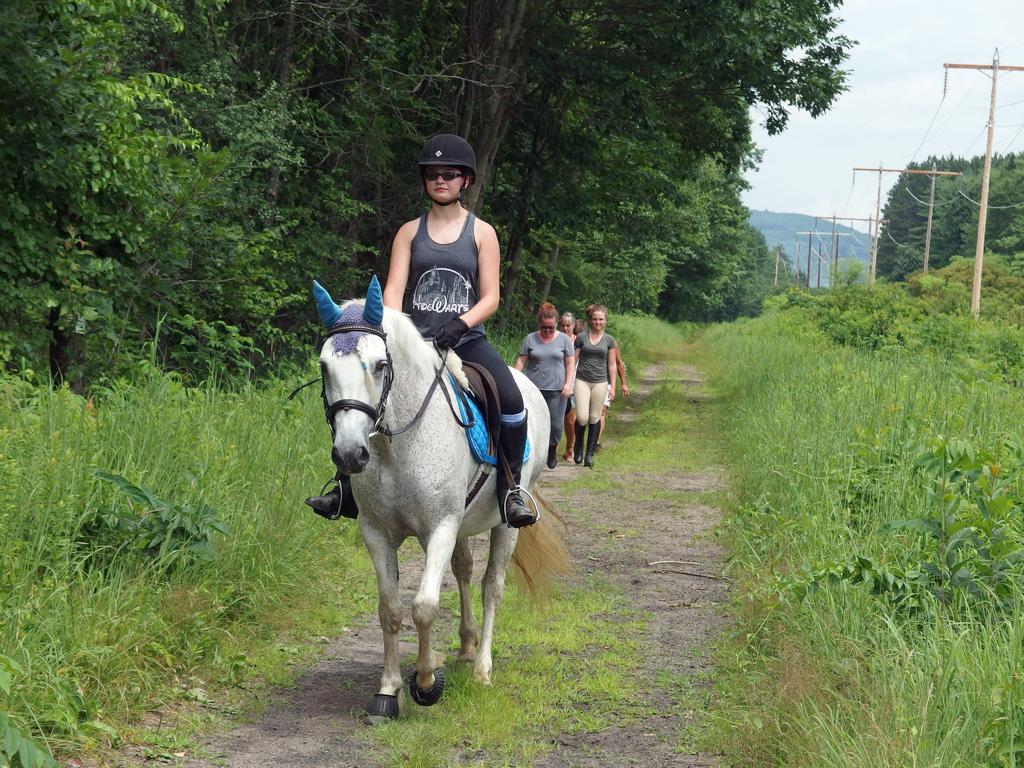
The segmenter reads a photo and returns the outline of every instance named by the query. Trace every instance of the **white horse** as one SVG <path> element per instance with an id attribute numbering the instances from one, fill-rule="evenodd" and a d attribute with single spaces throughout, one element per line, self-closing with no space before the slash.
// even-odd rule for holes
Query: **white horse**
<path id="1" fill-rule="evenodd" d="M 416 537 L 425 552 L 425 565 L 411 611 L 419 635 L 416 668 L 409 678 L 410 694 L 419 705 L 430 705 L 439 700 L 444 688 L 444 655 L 431 649 L 431 629 L 437 617 L 442 576 L 450 561 L 460 592 L 459 661 L 474 661 L 474 678 L 490 685 L 495 616 L 504 591 L 506 569 L 511 556 L 532 588 L 567 570 L 567 558 L 557 530 L 557 519 L 545 513 L 537 524 L 517 531 L 501 523 L 493 473 L 467 506 L 466 500 L 482 469 L 470 453 L 464 429 L 457 422 L 441 387 L 454 396 L 445 368 L 464 385 L 465 379 L 457 356 L 449 352 L 444 363 L 433 345 L 425 341 L 405 314 L 383 307 L 375 277 L 365 302 L 350 301 L 340 308 L 315 284 L 322 319 L 333 326 L 320 352 L 325 407 L 333 435 L 332 458 L 340 473 L 350 475 L 362 536 L 375 568 L 379 599 L 379 616 L 384 638 L 384 668 L 379 690 L 367 709 L 367 723 L 397 717 L 403 681 L 399 665 L 398 636 L 402 623 L 397 551 L 406 537 Z M 513 371 L 529 413 L 529 437 L 533 450 L 522 471 L 522 487 L 530 489 L 540 473 L 550 432 L 545 401 L 535 386 L 517 371 Z M 483 581 L 483 625 L 480 633 L 473 616 L 470 586 L 473 564 L 468 536 L 490 533 L 490 553 Z"/>

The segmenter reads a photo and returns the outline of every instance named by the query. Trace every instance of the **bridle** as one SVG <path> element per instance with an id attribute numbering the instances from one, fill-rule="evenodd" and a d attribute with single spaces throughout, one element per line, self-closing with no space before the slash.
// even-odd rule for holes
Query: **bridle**
<path id="1" fill-rule="evenodd" d="M 379 434 L 391 438 L 407 431 L 413 427 L 423 415 L 435 391 L 442 380 L 446 365 L 447 350 L 441 351 L 441 363 L 436 371 L 431 384 L 415 416 L 403 427 L 393 430 L 383 424 L 389 395 L 394 378 L 393 362 L 387 342 L 387 334 L 380 328 L 362 324 L 347 324 L 331 328 L 321 341 L 321 346 L 331 337 L 345 333 L 368 333 L 381 338 L 384 343 L 386 358 L 386 370 L 379 400 L 375 407 L 364 401 L 350 398 L 344 398 L 331 402 L 327 399 L 326 388 L 326 376 L 321 376 L 321 395 L 325 413 L 325 417 L 333 437 L 335 433 L 334 417 L 339 411 L 356 410 L 368 415 L 373 422 L 373 427 L 368 437 L 373 437 Z M 441 388 L 458 425 L 467 429 L 473 426 L 474 420 L 470 410 L 466 409 L 470 414 L 468 422 L 463 422 L 456 410 L 447 388 Z M 461 390 L 457 390 L 457 395 L 462 401 L 467 397 Z"/>
<path id="2" fill-rule="evenodd" d="M 386 368 L 380 396 L 376 407 L 357 399 L 343 398 L 333 402 L 328 401 L 326 391 L 326 376 L 321 376 L 321 394 L 325 412 L 325 417 L 333 437 L 335 433 L 334 416 L 340 411 L 355 410 L 365 413 L 374 422 L 370 435 L 371 437 L 381 433 L 391 436 L 387 428 L 382 426 L 386 410 L 387 400 L 394 379 L 393 362 L 387 343 L 387 334 L 380 329 L 373 326 L 358 324 L 333 327 L 322 340 L 321 345 L 334 336 L 341 334 L 354 332 L 371 334 L 381 338 L 384 343 L 386 358 Z"/>

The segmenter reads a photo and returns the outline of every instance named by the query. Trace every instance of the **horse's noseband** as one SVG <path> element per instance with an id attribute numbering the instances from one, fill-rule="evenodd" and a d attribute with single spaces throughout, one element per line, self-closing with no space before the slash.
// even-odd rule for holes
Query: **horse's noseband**
<path id="1" fill-rule="evenodd" d="M 335 335 L 354 332 L 374 334 L 383 340 L 386 354 L 386 366 L 381 394 L 376 408 L 361 400 L 343 398 L 332 403 L 327 400 L 326 389 L 326 376 L 322 376 L 322 388 L 321 393 L 325 411 L 325 417 L 333 436 L 335 432 L 333 418 L 339 411 L 356 410 L 364 413 L 371 418 L 373 425 L 370 437 L 382 432 L 388 434 L 387 428 L 381 428 L 385 413 L 387 400 L 393 380 L 394 375 L 391 355 L 387 345 L 387 335 L 380 329 L 372 326 L 354 324 L 335 327 L 325 336 L 322 343 Z"/>

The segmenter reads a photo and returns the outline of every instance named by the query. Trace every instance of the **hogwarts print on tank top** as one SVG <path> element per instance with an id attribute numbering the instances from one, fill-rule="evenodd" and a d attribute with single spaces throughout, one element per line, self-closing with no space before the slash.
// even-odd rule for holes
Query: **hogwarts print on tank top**
<path id="1" fill-rule="evenodd" d="M 426 214 L 421 218 L 418 229 L 411 243 L 410 272 L 402 308 L 410 317 L 424 338 L 432 339 L 451 318 L 462 315 L 478 302 L 478 251 L 474 234 L 474 215 L 468 214 L 458 239 L 448 244 L 438 244 L 428 235 Z M 456 348 L 474 338 L 485 336 L 483 324 L 474 327 L 461 339 Z"/>

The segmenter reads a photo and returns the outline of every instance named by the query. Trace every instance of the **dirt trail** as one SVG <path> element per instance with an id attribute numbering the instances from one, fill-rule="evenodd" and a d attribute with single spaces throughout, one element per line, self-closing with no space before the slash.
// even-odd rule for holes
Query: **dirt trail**
<path id="1" fill-rule="evenodd" d="M 585 469 L 561 462 L 555 470 L 545 473 L 542 485 L 546 497 L 572 514 L 567 544 L 574 561 L 576 580 L 596 570 L 619 585 L 629 603 L 650 612 L 645 638 L 644 687 L 659 714 L 636 724 L 593 733 L 554 736 L 552 751 L 534 765 L 545 768 L 604 766 L 714 766 L 712 756 L 688 753 L 680 734 L 696 717 L 687 705 L 696 699 L 690 689 L 700 689 L 709 666 L 709 643 L 724 623 L 721 606 L 726 597 L 726 583 L 721 577 L 723 553 L 710 535 L 719 520 L 719 510 L 695 501 L 640 500 L 656 491 L 675 490 L 697 494 L 722 488 L 721 469 L 712 466 L 696 473 L 613 477 L 617 489 L 596 494 L 574 493 L 570 501 L 562 492 L 563 483 Z M 360 719 L 370 692 L 376 689 L 380 673 L 382 639 L 375 615 L 328 644 L 320 660 L 289 689 L 277 693 L 264 715 L 206 744 L 209 760 L 188 759 L 188 768 L 223 766 L 230 768 L 340 768 L 379 765 L 379 750 Z M 628 422 L 658 381 L 686 382 L 689 406 L 702 407 L 701 373 L 690 367 L 653 367 L 629 400 L 618 400 L 613 418 Z M 401 580 L 407 607 L 419 578 L 411 548 L 402 559 Z M 400 650 L 404 658 L 415 653 L 415 631 L 407 612 Z M 439 638 L 452 629 L 458 620 L 444 609 L 437 628 Z M 487 546 L 482 540 L 474 547 L 477 566 L 482 566 Z M 616 430 L 611 428 L 604 439 L 613 444 Z M 449 572 L 444 589 L 456 589 Z"/>
<path id="2" fill-rule="evenodd" d="M 711 465 L 698 472 L 615 477 L 617 488 L 592 495 L 574 493 L 571 500 L 558 493 L 561 482 L 579 469 L 561 465 L 548 475 L 544 487 L 556 505 L 571 508 L 573 521 L 567 543 L 578 578 L 595 570 L 617 583 L 629 603 L 649 611 L 643 686 L 649 691 L 649 701 L 661 714 L 634 725 L 557 738 L 557 747 L 535 766 L 539 768 L 580 768 L 635 765 L 650 768 L 716 765 L 712 756 L 680 749 L 680 732 L 696 720 L 696 714 L 685 706 L 696 698 L 687 689 L 705 686 L 710 664 L 710 643 L 725 622 L 721 607 L 727 596 L 726 582 L 721 578 L 724 554 L 711 535 L 720 518 L 720 510 L 700 503 L 641 499 L 655 491 L 683 491 L 695 494 L 723 489 L 722 469 Z M 650 368 L 641 386 L 636 387 L 627 411 L 615 414 L 615 418 L 629 421 L 641 401 L 659 381 L 685 381 L 689 405 L 699 408 L 704 399 L 701 374 L 690 366 Z M 618 400 L 615 407 L 620 410 L 626 401 Z"/>

